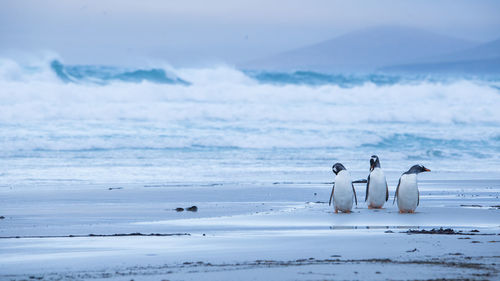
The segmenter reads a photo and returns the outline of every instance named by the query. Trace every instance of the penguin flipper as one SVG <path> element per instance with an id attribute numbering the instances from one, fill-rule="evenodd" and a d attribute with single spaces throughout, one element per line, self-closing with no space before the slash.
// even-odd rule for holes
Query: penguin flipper
<path id="1" fill-rule="evenodd" d="M 357 207 L 357 198 L 355 189 L 353 184 L 352 183 L 352 187 L 354 195 L 356 205 Z"/>
<path id="2" fill-rule="evenodd" d="M 369 194 L 369 190 L 370 178 L 370 174 L 367 179 L 366 193 L 365 197 L 365 201 L 366 203 Z"/>
<path id="3" fill-rule="evenodd" d="M 401 181 L 401 178 L 400 178 L 396 189 L 395 194 L 393 201 L 393 205 L 394 205 L 396 198 L 398 195 L 398 193 Z"/>
<path id="4" fill-rule="evenodd" d="M 334 191 L 335 183 L 333 183 L 332 189 L 329 202 L 329 207 L 331 204 L 334 193 Z"/>
<path id="5" fill-rule="evenodd" d="M 419 192 L 417 188 L 417 206 L 419 206 L 419 199 L 420 195 L 419 197 Z"/>
<path id="6" fill-rule="evenodd" d="M 360 179 L 352 181 L 352 183 L 367 183 L 367 180 L 365 179 Z"/>
<path id="7" fill-rule="evenodd" d="M 387 202 L 389 198 L 389 194 L 388 185 L 386 181 L 386 200 L 385 201 Z"/>

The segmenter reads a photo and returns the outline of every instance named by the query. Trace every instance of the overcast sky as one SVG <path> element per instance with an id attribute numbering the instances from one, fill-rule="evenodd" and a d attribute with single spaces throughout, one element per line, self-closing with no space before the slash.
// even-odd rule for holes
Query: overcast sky
<path id="1" fill-rule="evenodd" d="M 160 60 L 178 65 L 209 64 L 215 62 L 235 63 L 322 41 L 353 30 L 380 25 L 402 25 L 426 29 L 438 33 L 476 41 L 486 41 L 500 38 L 500 1 L 424 1 L 381 0 L 377 1 L 341 1 L 313 0 L 305 1 L 283 0 L 273 1 L 255 0 L 247 1 L 219 0 L 215 1 L 201 0 L 164 1 L 160 0 L 129 1 L 123 0 L 100 0 L 44 1 L 2 0 L 0 4 L 0 54 L 5 55 L 22 52 L 52 51 L 58 54 L 68 63 L 135 64 L 153 60 Z"/>

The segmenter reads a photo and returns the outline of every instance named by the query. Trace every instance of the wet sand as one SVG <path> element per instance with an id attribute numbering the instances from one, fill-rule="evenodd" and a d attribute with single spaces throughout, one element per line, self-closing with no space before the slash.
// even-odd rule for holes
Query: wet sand
<path id="1" fill-rule="evenodd" d="M 328 203 L 330 185 L 321 182 L 260 184 L 122 185 L 113 186 L 95 185 L 83 186 L 73 185 L 36 188 L 15 187 L 2 189 L 0 193 L 0 227 L 0 280 L 40 279 L 117 280 L 256 280 L 388 280 L 430 280 L 442 278 L 458 280 L 494 280 L 499 278 L 500 248 L 500 180 L 478 180 L 422 180 L 420 186 L 421 202 L 416 214 L 399 214 L 392 202 L 393 189 L 385 210 L 368 210 L 364 201 L 364 185 L 357 185 L 359 204 L 352 214 L 334 214 Z M 196 211 L 186 211 L 193 206 L 197 206 Z"/>

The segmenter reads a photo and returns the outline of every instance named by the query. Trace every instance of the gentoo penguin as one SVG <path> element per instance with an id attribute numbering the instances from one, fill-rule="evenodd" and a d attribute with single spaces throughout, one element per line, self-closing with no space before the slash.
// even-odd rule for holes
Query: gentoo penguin
<path id="1" fill-rule="evenodd" d="M 336 175 L 334 184 L 332 188 L 329 205 L 330 205 L 333 197 L 334 203 L 335 213 L 341 212 L 350 213 L 353 205 L 353 197 L 357 206 L 357 198 L 355 190 L 349 173 L 341 163 L 335 163 L 332 168 L 333 173 Z"/>
<path id="2" fill-rule="evenodd" d="M 365 200 L 368 204 L 369 209 L 377 208 L 382 208 L 385 202 L 388 200 L 389 194 L 386 178 L 380 166 L 380 162 L 378 156 L 372 155 L 370 161 L 370 173 L 367 179 L 366 193 Z"/>
<path id="3" fill-rule="evenodd" d="M 429 172 L 431 171 L 422 165 L 413 165 L 407 172 L 403 173 L 399 180 L 394 199 L 393 204 L 397 197 L 398 208 L 400 213 L 414 213 L 415 209 L 419 204 L 419 194 L 417 182 L 417 174 L 423 172 Z"/>

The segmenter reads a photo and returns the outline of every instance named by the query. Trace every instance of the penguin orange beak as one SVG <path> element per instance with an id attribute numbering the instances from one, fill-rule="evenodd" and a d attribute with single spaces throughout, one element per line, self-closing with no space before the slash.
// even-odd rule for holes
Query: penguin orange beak
<path id="1" fill-rule="evenodd" d="M 424 168 L 424 172 L 431 172 L 431 170 L 426 168 Z"/>

